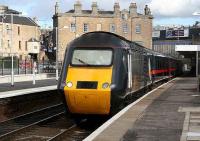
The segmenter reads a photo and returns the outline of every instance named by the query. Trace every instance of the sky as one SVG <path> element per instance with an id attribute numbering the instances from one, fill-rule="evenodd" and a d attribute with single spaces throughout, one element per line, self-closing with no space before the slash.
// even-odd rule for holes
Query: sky
<path id="1" fill-rule="evenodd" d="M 106 10 L 113 10 L 113 6 L 115 2 L 119 2 L 121 10 L 126 9 L 128 9 L 131 2 L 136 2 L 137 4 L 138 9 L 138 13 L 144 13 L 144 8 L 146 4 L 149 5 L 150 8 L 154 18 L 153 20 L 153 24 L 154 26 L 159 25 L 186 25 L 184 26 L 192 25 L 196 22 L 194 21 L 200 21 L 200 15 L 198 16 L 194 16 L 193 13 L 196 12 L 200 12 L 200 0 L 79 0 L 82 4 L 82 8 L 85 9 L 91 9 L 91 5 L 93 1 L 96 1 L 98 5 L 99 9 Z M 58 1 L 60 6 L 60 11 L 63 13 L 69 10 L 75 8 L 73 7 L 74 3 L 78 0 L 0 0 L 0 5 L 5 5 L 9 6 L 10 9 L 13 9 L 22 12 L 22 14 L 28 16 L 32 18 L 37 16 L 38 23 L 41 27 L 45 27 L 47 28 L 52 25 L 52 17 L 54 13 L 54 8 L 56 1 Z"/>

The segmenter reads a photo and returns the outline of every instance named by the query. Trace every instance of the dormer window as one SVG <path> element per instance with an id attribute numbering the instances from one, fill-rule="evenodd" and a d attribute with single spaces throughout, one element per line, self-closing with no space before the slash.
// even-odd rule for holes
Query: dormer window
<path id="1" fill-rule="evenodd" d="M 122 17 L 120 17 L 124 20 L 127 20 L 128 18 L 127 14 L 122 14 Z"/>

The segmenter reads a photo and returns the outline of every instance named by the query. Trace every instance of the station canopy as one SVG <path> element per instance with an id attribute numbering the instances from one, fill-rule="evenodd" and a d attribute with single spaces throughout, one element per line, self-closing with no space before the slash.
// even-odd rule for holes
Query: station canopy
<path id="1" fill-rule="evenodd" d="M 188 52 L 193 51 L 195 52 L 200 51 L 200 45 L 176 45 L 175 50 L 175 51 L 180 52 L 190 51 Z"/>

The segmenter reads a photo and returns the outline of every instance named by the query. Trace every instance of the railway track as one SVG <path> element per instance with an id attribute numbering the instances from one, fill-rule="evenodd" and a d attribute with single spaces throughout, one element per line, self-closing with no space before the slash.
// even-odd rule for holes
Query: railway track
<path id="1" fill-rule="evenodd" d="M 2 141 L 72 141 L 76 140 L 77 141 L 82 140 L 86 137 L 92 132 L 100 125 L 98 124 L 95 125 L 90 122 L 91 121 L 83 120 L 78 124 L 75 124 L 73 120 L 69 118 L 70 119 L 67 119 L 65 114 L 66 113 L 62 112 L 60 113 L 52 116 L 32 124 L 14 131 L 8 133 L 1 136 L 0 139 Z"/>
<path id="2" fill-rule="evenodd" d="M 78 125 L 74 125 L 69 128 L 65 130 L 61 133 L 48 140 L 49 141 L 81 141 L 89 135 L 95 130 L 102 124 L 105 122 L 105 119 L 99 121 L 99 119 L 97 120 L 92 120 L 94 121 L 89 120 L 85 120 L 81 121 Z"/>
<path id="3" fill-rule="evenodd" d="M 25 114 L 18 116 L 2 122 L 0 122 L 0 137 L 4 135 L 9 133 L 10 132 L 17 130 L 24 127 L 41 120 L 42 119 L 44 119 L 48 117 L 64 111 L 64 109 L 63 104 L 57 104 L 55 105 L 38 110 Z"/>
<path id="4" fill-rule="evenodd" d="M 75 140 L 77 141 L 82 140 L 85 138 L 103 123 L 104 122 L 96 122 L 99 120 L 82 120 L 79 124 L 75 124 L 74 120 L 69 117 L 68 118 L 64 112 L 63 113 L 64 109 L 62 104 L 58 104 L 50 107 L 39 110 L 10 119 L 6 121 L 0 122 L 0 141 L 66 141 Z"/>

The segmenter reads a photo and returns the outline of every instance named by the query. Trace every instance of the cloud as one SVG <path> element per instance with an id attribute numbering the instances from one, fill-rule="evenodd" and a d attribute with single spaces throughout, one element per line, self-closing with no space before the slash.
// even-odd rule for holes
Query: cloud
<path id="1" fill-rule="evenodd" d="M 109 10 L 113 10 L 113 6 L 116 1 L 120 2 L 120 6 L 121 10 L 124 9 L 128 9 L 131 2 L 136 2 L 137 4 L 139 14 L 140 13 L 144 13 L 144 8 L 146 4 L 150 5 L 151 10 L 155 19 L 158 21 L 159 19 L 174 18 L 182 18 L 195 17 L 191 15 L 196 11 L 200 11 L 200 0 L 84 0 L 80 0 L 83 6 L 83 9 L 91 9 L 91 5 L 93 1 L 97 1 L 99 9 Z M 76 0 L 1 0 L 0 5 L 5 5 L 9 6 L 9 8 L 22 12 L 28 16 L 31 17 L 37 17 L 41 24 L 45 24 L 52 25 L 52 17 L 54 13 L 54 9 L 55 3 L 57 1 L 59 1 L 62 14 L 63 13 L 74 8 L 74 4 Z"/>
<path id="2" fill-rule="evenodd" d="M 57 0 L 43 0 L 45 1 L 37 0 L 19 0 L 21 1 L 13 0 L 2 0 L 0 3 L 0 5 L 5 5 L 9 7 L 9 9 L 17 10 L 18 11 L 22 12 L 22 15 L 28 16 L 32 18 L 35 17 L 38 19 L 38 24 L 44 24 L 40 26 L 52 26 L 52 17 L 54 13 L 54 9 L 55 1 Z"/>
<path id="3" fill-rule="evenodd" d="M 122 10 L 123 9 L 129 9 L 129 6 L 131 2 L 135 2 L 137 3 L 138 11 L 138 12 L 142 12 L 143 14 L 143 10 L 145 6 L 145 4 L 149 3 L 152 0 L 80 0 L 82 4 L 82 8 L 85 9 L 91 9 L 91 5 L 93 1 L 97 2 L 98 6 L 99 9 L 108 10 L 113 10 L 114 3 L 117 1 L 118 1 L 120 5 L 120 9 Z M 77 0 L 63 0 L 65 1 L 61 1 L 61 5 L 63 12 L 66 11 L 67 11 L 74 8 L 74 6 L 73 6 L 76 1 Z"/>
<path id="4" fill-rule="evenodd" d="M 152 0 L 149 4 L 151 9 L 154 16 L 155 17 L 161 18 L 178 17 L 183 17 L 181 18 L 187 17 L 191 17 L 194 12 L 198 10 L 200 10 L 200 5 L 199 0 Z"/>

